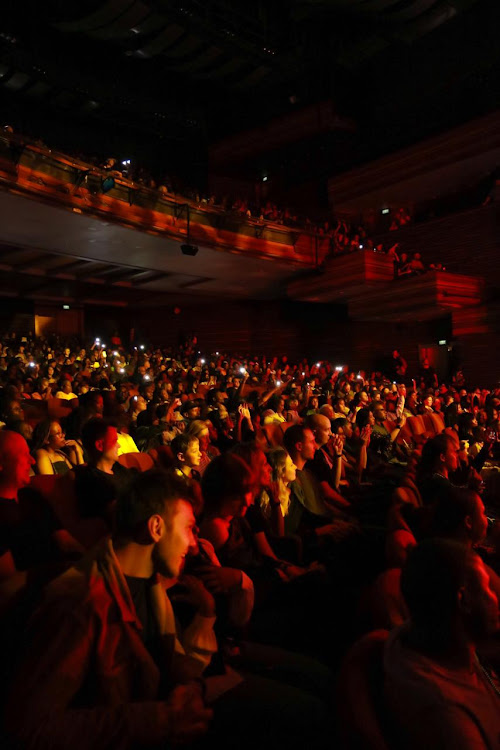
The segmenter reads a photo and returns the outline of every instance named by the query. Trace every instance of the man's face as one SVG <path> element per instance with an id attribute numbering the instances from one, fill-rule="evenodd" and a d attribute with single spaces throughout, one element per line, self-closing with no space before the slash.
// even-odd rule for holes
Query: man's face
<path id="1" fill-rule="evenodd" d="M 264 451 L 260 451 L 258 455 L 258 460 L 257 465 L 260 485 L 264 487 L 269 487 L 271 482 L 272 476 L 272 469 L 265 455 Z"/>
<path id="2" fill-rule="evenodd" d="M 111 426 L 107 428 L 105 436 L 103 440 L 103 448 L 102 452 L 103 454 L 103 458 L 113 463 L 117 461 L 118 457 L 118 438 L 117 429 Z"/>
<path id="3" fill-rule="evenodd" d="M 318 446 L 321 447 L 327 443 L 331 436 L 331 424 L 329 419 L 325 416 L 317 417 L 317 425 L 315 431 L 315 439 Z"/>
<path id="4" fill-rule="evenodd" d="M 343 433 L 348 440 L 352 438 L 353 432 L 353 427 L 351 422 L 347 421 L 343 426 L 341 429 L 342 429 Z"/>
<path id="5" fill-rule="evenodd" d="M 476 642 L 481 639 L 498 631 L 499 625 L 499 605 L 497 597 L 490 587 L 490 577 L 481 559 L 476 555 L 469 563 L 467 581 L 463 595 L 463 599 L 466 610 L 464 617 L 466 627 L 469 633 Z"/>
<path id="6" fill-rule="evenodd" d="M 13 421 L 18 420 L 24 420 L 24 412 L 20 402 L 16 400 L 12 400 L 8 405 L 6 412 L 8 419 Z"/>
<path id="7" fill-rule="evenodd" d="M 302 460 L 312 460 L 317 449 L 317 445 L 315 439 L 314 433 L 309 429 L 305 429 L 303 435 L 303 439 L 301 443 L 300 453 Z"/>
<path id="8" fill-rule="evenodd" d="M 137 412 L 141 412 L 147 409 L 147 403 L 145 399 L 144 399 L 142 395 L 140 395 L 136 397 L 135 405 L 135 409 Z"/>
<path id="9" fill-rule="evenodd" d="M 163 518 L 164 526 L 162 537 L 154 546 L 153 557 L 157 571 L 164 576 L 171 578 L 177 578 L 181 574 L 185 559 L 190 547 L 195 547 L 197 543 L 194 533 L 196 522 L 192 507 L 189 503 L 183 500 L 178 500 L 173 514 Z"/>
<path id="10" fill-rule="evenodd" d="M 374 413 L 375 421 L 379 423 L 383 422 L 387 417 L 387 414 L 385 409 L 381 408 L 377 408 Z"/>
<path id="11" fill-rule="evenodd" d="M 456 470 L 458 465 L 458 461 L 457 448 L 452 440 L 447 440 L 447 447 L 445 451 L 442 455 L 442 459 L 448 472 L 452 472 Z"/>
<path id="12" fill-rule="evenodd" d="M 484 540 L 486 536 L 488 525 L 488 520 L 485 514 L 485 509 L 484 504 L 480 496 L 476 494 L 475 499 L 476 501 L 474 511 L 471 518 L 471 525 L 470 532 L 473 544 L 476 544 Z"/>
<path id="13" fill-rule="evenodd" d="M 4 481 L 9 484 L 18 489 L 28 486 L 30 482 L 30 468 L 34 464 L 34 460 L 31 456 L 27 442 L 21 435 L 7 430 L 2 437 L 4 438 L 3 447 L 0 453 L 0 473 Z"/>
<path id="14" fill-rule="evenodd" d="M 198 406 L 194 406 L 187 411 L 186 416 L 190 419 L 197 419 L 200 415 L 200 407 Z"/>
<path id="15" fill-rule="evenodd" d="M 360 394 L 360 403 L 365 404 L 366 404 L 370 401 L 369 400 L 367 393 L 365 391 L 361 391 Z"/>

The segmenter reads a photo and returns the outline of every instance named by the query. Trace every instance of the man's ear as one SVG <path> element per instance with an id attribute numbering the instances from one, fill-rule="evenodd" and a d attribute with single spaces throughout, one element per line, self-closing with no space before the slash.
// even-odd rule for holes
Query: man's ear
<path id="1" fill-rule="evenodd" d="M 466 529 L 470 532 L 472 529 L 472 525 L 473 525 L 472 521 L 472 517 L 469 515 L 467 515 L 464 521 Z"/>
<path id="2" fill-rule="evenodd" d="M 154 514 L 148 519 L 147 526 L 148 531 L 150 538 L 152 542 L 157 543 L 163 537 L 165 530 L 165 524 L 162 516 L 158 514 Z"/>
<path id="3" fill-rule="evenodd" d="M 185 462 L 185 458 L 183 453 L 181 452 L 179 452 L 176 457 L 177 459 L 180 463 L 184 463 Z"/>
<path id="4" fill-rule="evenodd" d="M 99 439 L 95 441 L 95 446 L 96 450 L 100 453 L 103 453 L 104 449 L 104 441 L 103 439 Z"/>

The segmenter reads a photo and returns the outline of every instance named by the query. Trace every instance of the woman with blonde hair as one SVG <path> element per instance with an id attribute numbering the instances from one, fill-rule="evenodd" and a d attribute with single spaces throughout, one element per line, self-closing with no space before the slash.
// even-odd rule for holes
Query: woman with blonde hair
<path id="1" fill-rule="evenodd" d="M 262 513 L 269 521 L 276 536 L 280 537 L 284 536 L 284 518 L 288 513 L 290 505 L 290 484 L 296 479 L 296 467 L 287 451 L 281 447 L 276 447 L 267 453 L 267 460 L 272 470 L 272 484 L 269 492 L 265 491 L 261 494 L 260 505 Z"/>

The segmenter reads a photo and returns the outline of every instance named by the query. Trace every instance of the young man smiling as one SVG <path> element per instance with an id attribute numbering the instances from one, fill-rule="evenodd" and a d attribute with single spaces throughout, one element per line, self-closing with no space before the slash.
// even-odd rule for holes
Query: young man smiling
<path id="1" fill-rule="evenodd" d="M 8 728 L 22 747 L 124 748 L 191 741 L 206 731 L 212 713 L 203 704 L 199 685 L 194 681 L 201 675 L 215 649 L 213 600 L 194 585 L 189 592 L 198 612 L 185 632 L 182 645 L 177 637 L 172 607 L 166 593 L 167 580 L 180 576 L 189 547 L 195 544 L 193 533 L 195 521 L 191 505 L 185 498 L 185 487 L 174 479 L 152 471 L 138 475 L 118 501 L 114 533 L 77 565 L 52 582 L 31 625 L 26 657 L 17 674 L 6 715 Z"/>

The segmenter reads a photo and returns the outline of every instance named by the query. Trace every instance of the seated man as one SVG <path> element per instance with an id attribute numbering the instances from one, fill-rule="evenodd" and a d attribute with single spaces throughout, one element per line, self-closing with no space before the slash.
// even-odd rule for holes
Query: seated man
<path id="1" fill-rule="evenodd" d="M 361 481 L 363 472 L 367 465 L 367 446 L 369 445 L 371 433 L 371 426 L 367 424 L 359 433 L 359 435 L 355 435 L 352 424 L 347 418 L 336 418 L 332 423 L 332 433 L 335 435 L 341 435 L 343 439 L 343 455 L 345 471 L 351 481 L 358 483 Z"/>
<path id="2" fill-rule="evenodd" d="M 375 422 L 372 431 L 370 445 L 370 451 L 372 458 L 376 456 L 384 461 L 391 461 L 395 460 L 396 446 L 395 442 L 399 435 L 406 421 L 404 416 L 399 417 L 394 423 L 393 421 L 394 426 L 390 432 L 384 424 L 387 418 L 387 413 L 382 404 L 376 406 L 373 413 Z"/>
<path id="3" fill-rule="evenodd" d="M 10 693 L 6 716 L 7 729 L 22 748 L 51 747 L 82 749 L 170 747 L 194 740 L 206 731 L 213 712 L 202 703 L 200 678 L 218 646 L 214 634 L 214 601 L 199 579 L 182 574 L 187 553 L 196 547 L 195 519 L 183 480 L 154 470 L 137 475 L 117 504 L 114 536 L 103 541 L 90 555 L 50 584 L 44 599 L 30 626 L 27 656 L 19 668 Z M 258 744 L 267 749 L 276 748 L 280 735 L 292 750 L 302 749 L 309 737 L 309 747 L 323 747 L 331 728 L 326 726 L 325 707 L 316 697 L 273 680 L 252 676 L 244 678 L 230 668 L 205 679 L 206 695 L 216 702 L 208 746 L 249 750 Z M 195 614 L 182 636 L 178 635 L 172 605 L 166 590 L 178 581 L 181 588 L 177 598 L 194 606 Z M 207 577 L 225 587 L 218 571 Z"/>
<path id="4" fill-rule="evenodd" d="M 82 441 L 87 457 L 87 466 L 77 467 L 75 474 L 75 491 L 80 514 L 82 518 L 101 517 L 111 525 L 112 511 L 120 489 L 131 475 L 131 470 L 124 467 L 117 462 L 118 454 L 118 435 L 116 427 L 103 418 L 95 418 L 88 421 L 82 431 Z"/>
<path id="5" fill-rule="evenodd" d="M 7 430 L 0 430 L 0 554 L 10 550 L 17 571 L 23 571 L 82 553 L 83 549 L 60 524 L 49 507 L 36 491 L 29 487 L 30 481 L 30 469 L 34 462 L 25 439 L 17 433 Z"/>
<path id="6" fill-rule="evenodd" d="M 343 435 L 338 434 L 332 436 L 330 419 L 326 416 L 321 414 L 308 415 L 304 424 L 313 432 L 317 448 L 312 460 L 308 460 L 306 467 L 314 476 L 319 483 L 326 505 L 331 509 L 348 510 L 350 506 L 349 502 L 340 494 L 339 489 L 342 476 L 343 442 Z"/>
<path id="7" fill-rule="evenodd" d="M 313 549 L 318 542 L 322 542 L 327 538 L 340 538 L 350 531 L 350 525 L 338 519 L 339 511 L 326 501 L 319 482 L 313 474 L 306 468 L 306 463 L 314 458 L 317 447 L 312 430 L 302 425 L 293 425 L 287 429 L 284 435 L 284 445 L 297 469 L 295 481 L 290 484 L 291 491 L 289 511 L 285 518 L 285 531 L 287 535 L 298 534 L 307 538 L 308 546 L 312 545 Z"/>
<path id="8" fill-rule="evenodd" d="M 386 700 L 400 736 L 400 743 L 394 746 L 417 750 L 426 746 L 435 750 L 492 750 L 500 745 L 500 682 L 479 660 L 476 653 L 476 646 L 481 639 L 498 631 L 498 600 L 490 588 L 488 576 L 481 560 L 464 545 L 449 540 L 435 539 L 424 541 L 411 552 L 402 574 L 401 586 L 410 614 L 410 620 L 390 634 L 385 649 L 384 663 Z"/>
<path id="9" fill-rule="evenodd" d="M 14 682 L 6 715 L 7 728 L 22 747 L 99 748 L 124 748 L 190 741 L 206 731 L 211 714 L 203 704 L 199 686 L 191 681 L 201 675 L 215 648 L 213 605 L 212 597 L 198 597 L 199 611 L 186 632 L 182 646 L 177 637 L 174 618 L 163 575 L 174 578 L 180 575 L 189 547 L 195 543 L 193 532 L 195 521 L 190 503 L 183 499 L 184 488 L 155 471 L 137 475 L 118 505 L 114 538 L 105 540 L 90 555 L 51 583 L 31 625 L 28 652 Z"/>

